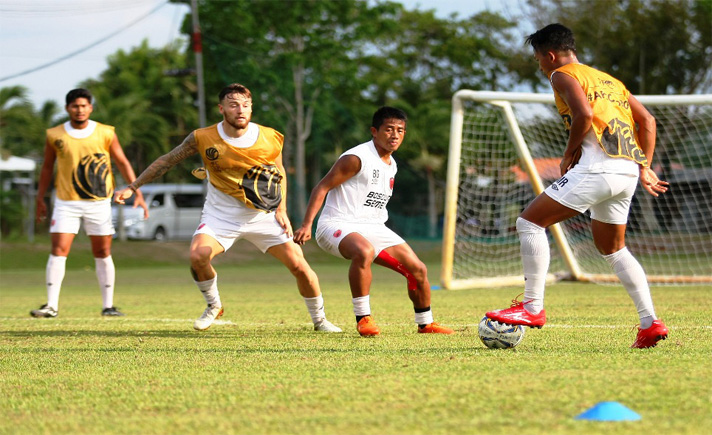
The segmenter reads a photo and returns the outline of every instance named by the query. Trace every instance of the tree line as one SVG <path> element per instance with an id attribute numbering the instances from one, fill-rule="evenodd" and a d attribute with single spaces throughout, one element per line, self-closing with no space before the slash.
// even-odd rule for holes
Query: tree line
<path id="1" fill-rule="evenodd" d="M 398 194 L 391 200 L 392 208 L 404 214 L 431 215 L 431 226 L 440 212 L 448 143 L 451 96 L 457 89 L 550 91 L 544 77 L 539 73 L 529 48 L 523 44 L 525 34 L 552 22 L 561 22 L 575 31 L 580 60 L 620 78 L 634 94 L 708 93 L 712 88 L 712 3 L 708 0 L 600 0 L 575 2 L 568 0 L 526 0 L 519 16 L 508 17 L 485 11 L 465 18 L 455 14 L 442 19 L 430 10 L 407 10 L 399 3 L 388 1 L 256 0 L 198 1 L 202 37 L 208 124 L 220 121 L 216 96 L 224 85 L 238 81 L 254 91 L 254 121 L 276 128 L 285 134 L 284 159 L 290 185 L 290 215 L 299 223 L 311 188 L 343 151 L 369 139 L 370 116 L 377 107 L 388 104 L 404 109 L 409 115 L 407 139 L 396 157 L 402 168 L 397 181 Z M 77 84 L 91 90 L 96 97 L 93 119 L 116 126 L 124 150 L 138 172 L 173 147 L 198 125 L 195 77 L 189 74 L 195 67 L 190 45 L 180 41 L 162 48 L 152 48 L 145 42 L 129 51 L 120 50 L 108 58 L 108 68 L 99 76 Z M 45 128 L 64 120 L 61 107 L 51 101 L 36 109 L 27 98 L 27 88 L 13 87 L 0 89 L 0 143 L 3 153 L 41 158 Z M 190 181 L 190 170 L 201 162 L 197 159 L 165 175 L 163 182 Z M 192 35 L 191 16 L 184 18 L 182 33 Z"/>

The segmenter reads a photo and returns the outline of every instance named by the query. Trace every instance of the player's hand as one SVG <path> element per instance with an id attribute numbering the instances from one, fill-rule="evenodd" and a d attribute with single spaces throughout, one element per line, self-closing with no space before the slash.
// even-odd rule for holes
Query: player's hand
<path id="1" fill-rule="evenodd" d="M 135 193 L 136 197 L 132 208 L 136 209 L 139 205 L 144 211 L 144 219 L 148 219 L 149 217 L 149 211 L 143 195 L 141 191 L 137 190 Z"/>
<path id="2" fill-rule="evenodd" d="M 660 193 L 665 193 L 668 189 L 669 183 L 665 181 L 660 180 L 657 175 L 651 168 L 645 167 L 641 167 L 639 180 L 644 189 L 653 196 L 658 197 Z"/>
<path id="3" fill-rule="evenodd" d="M 125 200 L 133 196 L 133 190 L 129 188 L 126 188 L 115 192 L 114 198 L 114 202 L 118 203 L 119 204 L 125 204 Z"/>
<path id="4" fill-rule="evenodd" d="M 294 242 L 299 245 L 303 245 L 312 238 L 311 233 L 311 225 L 303 225 L 295 231 L 294 236 Z"/>
<path id="5" fill-rule="evenodd" d="M 47 217 L 47 207 L 43 197 L 38 196 L 36 200 L 36 220 L 39 222 L 45 221 Z"/>
<path id="6" fill-rule="evenodd" d="M 577 164 L 581 157 L 582 151 L 581 147 L 578 147 L 573 153 L 569 154 L 565 153 L 560 164 L 560 173 L 562 177 L 567 172 Z"/>
<path id="7" fill-rule="evenodd" d="M 284 229 L 285 233 L 288 237 L 293 237 L 293 232 L 292 228 L 291 223 L 287 215 L 286 211 L 279 209 L 277 209 L 275 213 L 275 217 L 278 224 Z"/>

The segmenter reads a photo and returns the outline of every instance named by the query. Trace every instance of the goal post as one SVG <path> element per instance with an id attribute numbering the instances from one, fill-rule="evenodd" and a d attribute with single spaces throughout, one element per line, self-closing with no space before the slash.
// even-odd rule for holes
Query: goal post
<path id="1" fill-rule="evenodd" d="M 553 94 L 520 93 L 461 90 L 453 95 L 444 219 L 441 280 L 442 287 L 449 289 L 524 285 L 515 222 L 524 207 L 549 184 L 560 177 L 558 164 L 566 144 L 567 135 L 555 106 Z M 635 96 L 657 118 L 658 132 L 653 167 L 661 178 L 671 183 L 670 190 L 656 199 L 638 187 L 631 207 L 626 245 L 641 262 L 651 282 L 665 284 L 712 283 L 712 95 Z M 590 228 L 590 219 L 586 213 L 549 228 L 551 263 L 548 280 L 567 279 L 596 282 L 617 282 L 616 278 L 593 244 Z"/>

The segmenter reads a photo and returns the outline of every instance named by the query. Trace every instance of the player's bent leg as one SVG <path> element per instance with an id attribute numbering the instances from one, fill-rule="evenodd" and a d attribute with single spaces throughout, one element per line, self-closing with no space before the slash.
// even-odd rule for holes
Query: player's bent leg
<path id="1" fill-rule="evenodd" d="M 338 327 L 327 320 L 324 307 L 324 303 L 317 275 L 311 268 L 304 257 L 302 249 L 291 240 L 282 244 L 270 247 L 267 251 L 285 265 L 296 280 L 299 292 L 302 296 L 313 323 L 315 331 L 320 332 L 338 333 L 343 331 Z"/>
<path id="2" fill-rule="evenodd" d="M 296 279 L 299 291 L 302 296 L 306 298 L 313 298 L 321 295 L 321 292 L 317 275 L 311 268 L 306 260 L 300 247 L 290 240 L 282 244 L 270 247 L 267 252 L 279 260 L 290 272 Z"/>
<path id="3" fill-rule="evenodd" d="M 430 304 L 431 298 L 430 284 L 427 275 L 427 268 L 406 243 L 390 247 L 381 251 L 375 261 L 378 264 L 389 268 L 403 275 L 406 279 L 409 296 L 414 305 L 415 317 L 415 322 L 418 326 L 418 333 L 454 334 L 454 330 L 440 325 L 434 321 Z"/>
<path id="4" fill-rule="evenodd" d="M 222 245 L 214 238 L 206 234 L 198 234 L 193 237 L 190 249 L 190 253 L 191 273 L 195 283 L 207 303 L 207 307 L 199 318 L 195 320 L 193 327 L 197 330 L 205 330 L 209 328 L 215 320 L 221 317 L 224 312 L 220 298 L 217 282 L 217 274 L 211 264 L 212 259 L 217 255 L 225 251 Z"/>

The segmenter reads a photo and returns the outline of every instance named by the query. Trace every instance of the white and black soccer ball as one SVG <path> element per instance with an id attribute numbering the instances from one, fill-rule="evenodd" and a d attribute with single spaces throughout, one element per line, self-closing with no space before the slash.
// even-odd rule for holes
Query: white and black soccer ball
<path id="1" fill-rule="evenodd" d="M 525 333 L 524 327 L 520 325 L 506 325 L 493 320 L 485 316 L 481 320 L 478 327 L 478 336 L 486 347 L 494 349 L 502 349 L 513 348 L 521 342 Z"/>

